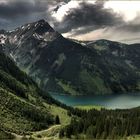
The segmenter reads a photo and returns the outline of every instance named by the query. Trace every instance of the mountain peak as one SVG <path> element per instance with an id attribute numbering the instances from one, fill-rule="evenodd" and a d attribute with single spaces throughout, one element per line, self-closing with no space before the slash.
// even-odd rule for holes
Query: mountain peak
<path id="1" fill-rule="evenodd" d="M 53 29 L 49 24 L 48 22 L 43 19 L 37 21 L 32 23 L 28 23 L 19 27 L 14 30 L 9 32 L 8 37 L 11 44 L 16 44 L 21 45 L 21 44 L 26 42 L 24 41 L 30 38 L 31 39 L 41 40 L 40 41 L 46 42 L 50 41 L 49 42 L 54 40 L 60 36 L 60 34 Z M 1 41 L 0 43 L 3 44 L 5 43 L 5 39 L 4 41 L 3 36 L 1 37 L 0 35 L 0 41 Z"/>
<path id="2" fill-rule="evenodd" d="M 43 19 L 41 19 L 37 22 L 40 23 L 44 23 L 47 22 Z"/>
<path id="3" fill-rule="evenodd" d="M 48 22 L 43 19 L 40 20 L 36 22 L 34 22 L 34 28 L 36 28 L 35 31 L 40 34 L 42 34 L 49 31 L 50 32 L 54 32 L 54 29 L 50 26 Z"/>
<path id="4" fill-rule="evenodd" d="M 39 20 L 33 23 L 37 26 L 37 25 L 43 27 L 44 26 L 50 28 L 52 28 L 46 20 L 42 19 L 40 20 Z"/>

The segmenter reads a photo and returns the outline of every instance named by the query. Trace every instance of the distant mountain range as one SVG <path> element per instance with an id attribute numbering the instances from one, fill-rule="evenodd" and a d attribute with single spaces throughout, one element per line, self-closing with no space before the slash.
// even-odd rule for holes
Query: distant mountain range
<path id="1" fill-rule="evenodd" d="M 123 93 L 128 92 L 136 92 L 140 91 L 140 44 L 134 44 L 130 45 L 124 44 L 118 42 L 114 42 L 107 40 L 90 41 L 86 42 L 82 41 L 72 40 L 65 38 L 51 27 L 45 20 L 41 20 L 36 22 L 27 24 L 20 27 L 12 31 L 8 31 L 0 30 L 0 48 L 5 54 L 9 56 L 15 61 L 18 66 L 28 74 L 38 83 L 40 87 L 47 91 L 61 93 L 66 93 L 74 95 L 101 94 Z"/>

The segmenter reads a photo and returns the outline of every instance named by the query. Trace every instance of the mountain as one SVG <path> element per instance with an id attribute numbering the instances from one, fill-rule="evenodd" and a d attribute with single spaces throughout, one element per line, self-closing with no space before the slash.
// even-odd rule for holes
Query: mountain
<path id="1" fill-rule="evenodd" d="M 81 42 L 74 40 L 67 39 L 65 38 L 51 27 L 45 20 L 41 20 L 36 22 L 27 24 L 16 29 L 12 31 L 1 31 L 2 33 L 0 35 L 1 49 L 5 54 L 9 56 L 15 61 L 17 65 L 34 79 L 38 83 L 40 87 L 47 91 L 51 92 L 64 93 L 68 93 L 74 95 L 99 94 L 123 93 L 126 92 L 135 92 L 140 91 L 140 44 L 134 44 L 130 45 L 104 40 Z"/>
<path id="2" fill-rule="evenodd" d="M 24 135 L 28 134 L 28 136 L 31 132 L 38 131 L 44 129 L 46 129 L 51 126 L 55 124 L 55 116 L 60 114 L 60 120 L 63 125 L 61 118 L 62 111 L 64 117 L 67 118 L 66 114 L 66 110 L 58 106 L 62 106 L 61 104 L 53 99 L 48 95 L 43 93 L 38 87 L 36 83 L 23 72 L 19 70 L 19 69 L 10 58 L 4 55 L 4 54 L 0 52 L 0 139 L 12 139 L 14 138 L 13 133 L 20 135 Z M 57 109 L 57 112 L 53 111 Z M 58 115 L 57 118 L 58 120 Z"/>

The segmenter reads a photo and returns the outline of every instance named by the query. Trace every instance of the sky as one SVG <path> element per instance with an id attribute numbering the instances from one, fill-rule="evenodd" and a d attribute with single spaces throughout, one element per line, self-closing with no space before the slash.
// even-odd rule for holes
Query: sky
<path id="1" fill-rule="evenodd" d="M 13 29 L 24 24 L 36 21 L 41 19 L 45 19 L 53 28 L 59 32 L 65 37 L 81 40 L 91 40 L 106 39 L 130 44 L 133 43 L 140 43 L 140 0 L 128 0 L 130 1 L 124 0 L 0 0 L 0 29 L 12 30 Z"/>

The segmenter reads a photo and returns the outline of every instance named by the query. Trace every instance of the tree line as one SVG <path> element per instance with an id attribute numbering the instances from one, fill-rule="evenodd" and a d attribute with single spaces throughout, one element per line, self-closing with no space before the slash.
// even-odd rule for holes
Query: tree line
<path id="1" fill-rule="evenodd" d="M 70 124 L 65 127 L 61 130 L 59 136 L 61 137 L 59 138 L 65 137 L 69 138 L 74 137 L 78 138 L 82 136 L 92 139 L 92 138 L 101 139 L 113 139 L 120 138 L 132 135 L 136 135 L 140 134 L 140 106 L 139 108 L 122 110 L 116 109 L 118 110 L 111 110 L 101 109 L 101 111 L 94 110 L 85 111 L 81 111 L 82 116 L 80 117 L 73 117 Z"/>

